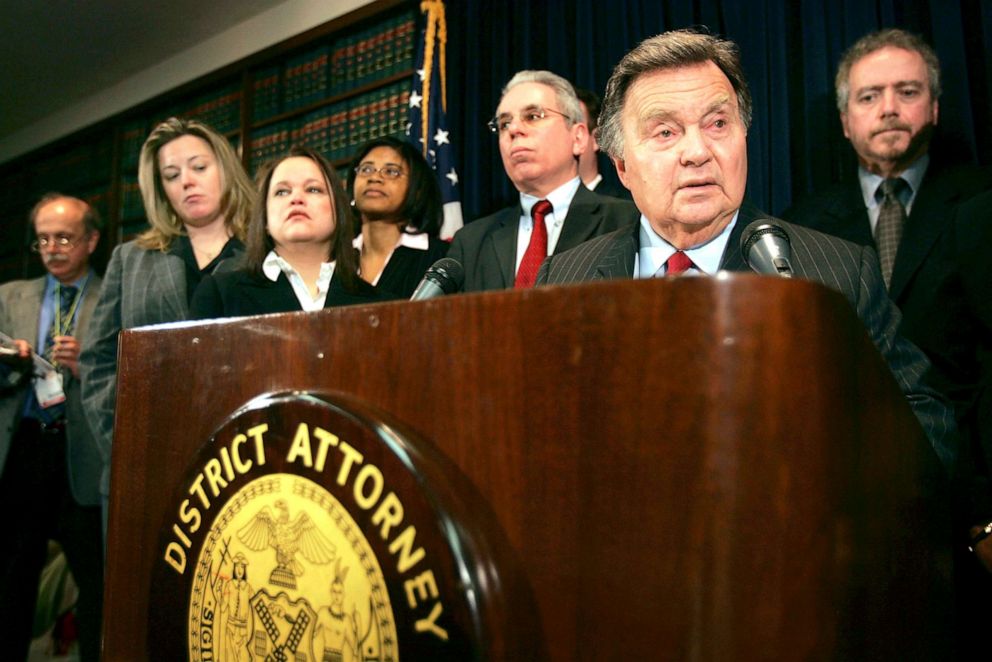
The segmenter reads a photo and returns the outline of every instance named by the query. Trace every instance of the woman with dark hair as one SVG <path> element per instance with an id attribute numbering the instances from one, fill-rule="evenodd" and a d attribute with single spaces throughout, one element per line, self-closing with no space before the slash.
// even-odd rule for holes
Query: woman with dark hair
<path id="1" fill-rule="evenodd" d="M 359 278 L 344 192 L 333 167 L 323 156 L 308 148 L 294 147 L 288 155 L 267 164 L 257 175 L 258 199 L 249 224 L 245 259 L 242 268 L 204 279 L 194 294 L 191 304 L 191 318 L 198 319 L 299 311 L 311 311 L 334 306 L 373 302 L 384 299 L 373 287 Z"/>
<path id="2" fill-rule="evenodd" d="M 449 245 L 438 238 L 442 216 L 441 194 L 434 173 L 421 153 L 410 143 L 391 137 L 383 137 L 369 142 L 362 146 L 353 160 L 347 184 L 353 196 L 353 205 L 360 222 L 359 234 L 354 243 L 360 254 L 360 277 L 382 291 L 403 298 L 409 298 L 427 270 L 434 262 L 446 256 Z"/>
<path id="3" fill-rule="evenodd" d="M 200 121 L 171 118 L 155 127 L 141 148 L 137 176 L 150 228 L 136 239 L 114 248 L 88 329 L 80 359 L 83 403 L 93 435 L 105 460 L 100 484 L 104 499 L 108 495 L 111 448 L 116 399 L 118 332 L 132 327 L 184 320 L 188 317 L 190 296 L 198 283 L 207 274 L 229 268 L 243 255 L 245 232 L 254 198 L 254 190 L 235 151 L 224 137 Z"/>

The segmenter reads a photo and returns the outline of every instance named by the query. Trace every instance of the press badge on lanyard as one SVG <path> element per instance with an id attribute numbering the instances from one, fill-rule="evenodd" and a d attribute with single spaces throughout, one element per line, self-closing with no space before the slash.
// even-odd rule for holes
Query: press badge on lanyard
<path id="1" fill-rule="evenodd" d="M 36 376 L 34 383 L 35 394 L 40 407 L 44 409 L 65 402 L 62 374 L 56 369 L 49 369 Z M 70 335 L 72 328 L 72 321 L 86 284 L 85 282 L 77 292 L 67 314 L 63 320 L 61 307 L 59 303 L 61 299 L 60 285 L 56 284 L 54 299 L 54 313 L 52 337 Z"/>

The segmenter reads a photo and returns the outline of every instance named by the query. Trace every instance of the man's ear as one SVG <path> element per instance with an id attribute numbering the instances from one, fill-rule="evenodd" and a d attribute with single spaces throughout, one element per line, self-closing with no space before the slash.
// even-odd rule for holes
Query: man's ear
<path id="1" fill-rule="evenodd" d="M 850 141 L 850 133 L 848 127 L 848 115 L 846 111 L 840 111 L 840 119 L 842 126 L 844 136 Z"/>
<path id="2" fill-rule="evenodd" d="M 92 255 L 96 248 L 100 238 L 100 232 L 95 229 L 90 232 L 90 235 L 87 240 L 87 245 L 88 255 Z"/>
<path id="3" fill-rule="evenodd" d="M 628 189 L 630 189 L 627 180 L 627 175 L 625 166 L 625 162 L 622 158 L 610 157 L 615 167 L 619 179 L 624 186 Z"/>
<path id="4" fill-rule="evenodd" d="M 590 134 L 587 125 L 582 122 L 577 122 L 572 126 L 573 142 L 573 156 L 579 157 L 585 150 L 590 139 Z"/>

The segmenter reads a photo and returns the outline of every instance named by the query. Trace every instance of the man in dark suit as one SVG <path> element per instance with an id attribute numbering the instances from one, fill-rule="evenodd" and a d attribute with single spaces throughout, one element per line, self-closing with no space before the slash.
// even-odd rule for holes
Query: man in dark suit
<path id="1" fill-rule="evenodd" d="M 0 547 L 0 634 L 6 657 L 22 660 L 27 657 L 41 570 L 46 560 L 48 539 L 59 541 L 80 591 L 77 606 L 81 660 L 99 659 L 103 564 L 99 479 L 104 460 L 90 434 L 80 403 L 78 360 L 81 342 L 96 302 L 101 282 L 88 265 L 99 239 L 98 218 L 88 203 L 53 193 L 43 198 L 31 213 L 37 239 L 32 247 L 40 254 L 48 274 L 40 279 L 15 281 L 0 286 L 0 330 L 13 338 L 20 360 L 0 368 L 8 386 L 0 402 L 0 497 L 6 520 L 4 539 Z M 55 366 L 54 370 L 31 364 L 31 346 Z"/>
<path id="2" fill-rule="evenodd" d="M 501 156 L 506 173 L 520 194 L 520 203 L 468 224 L 455 235 L 448 255 L 461 263 L 465 270 L 464 292 L 532 286 L 541 261 L 548 255 L 563 251 L 591 238 L 633 222 L 637 212 L 630 203 L 597 195 L 583 186 L 578 175 L 578 159 L 590 138 L 574 90 L 568 81 L 548 71 L 521 71 L 508 82 L 490 127 L 498 136 Z"/>
<path id="3" fill-rule="evenodd" d="M 585 148 L 579 157 L 579 174 L 584 185 L 590 190 L 602 195 L 624 199 L 630 199 L 629 192 L 612 182 L 605 180 L 599 168 L 599 156 L 600 148 L 595 135 L 598 124 L 601 107 L 601 99 L 592 91 L 582 88 L 576 87 L 575 91 L 579 99 L 584 119 L 589 131 L 589 139 Z"/>
<path id="4" fill-rule="evenodd" d="M 958 392 L 966 378 L 968 348 L 949 343 L 948 330 L 955 323 L 947 317 L 946 287 L 942 284 L 951 268 L 946 242 L 953 210 L 959 203 L 992 185 L 990 175 L 970 166 L 954 166 L 930 153 L 930 142 L 939 117 L 940 65 L 935 52 L 917 36 L 895 28 L 865 35 L 847 50 L 839 65 L 835 83 L 838 107 L 844 132 L 858 157 L 858 176 L 832 186 L 805 199 L 782 215 L 790 221 L 878 250 L 888 293 L 904 315 L 899 331 L 921 348 L 935 364 L 935 385 L 959 405 L 968 397 Z M 884 190 L 887 185 L 896 190 L 888 202 Z"/>
<path id="5" fill-rule="evenodd" d="M 904 315 L 898 331 L 922 349 L 934 365 L 931 383 L 952 400 L 961 430 L 962 466 L 955 481 L 959 488 L 956 557 L 959 600 L 975 589 L 974 577 L 960 576 L 962 569 L 974 564 L 965 551 L 964 533 L 979 515 L 971 512 L 970 480 L 964 476 L 972 471 L 969 436 L 973 434 L 975 389 L 979 364 L 974 357 L 976 346 L 984 340 L 972 321 L 973 303 L 964 299 L 958 276 L 951 229 L 955 207 L 992 184 L 989 174 L 974 167 L 953 163 L 931 150 L 931 141 L 939 119 L 940 65 L 934 50 L 917 36 L 895 28 L 864 35 L 842 55 L 835 82 L 838 109 L 845 136 L 850 142 L 858 158 L 857 176 L 819 191 L 783 214 L 796 223 L 878 250 L 888 293 Z M 974 643 L 966 633 L 960 640 L 962 654 L 971 648 L 984 654 L 985 632 L 992 610 L 985 609 L 983 625 L 974 628 Z M 986 590 L 969 601 L 975 604 L 987 603 Z M 970 605 L 959 608 L 959 616 L 975 610 Z M 992 248 L 982 248 L 987 260 Z M 886 186 L 894 191 L 887 199 Z"/>
<path id="6" fill-rule="evenodd" d="M 599 135 L 600 145 L 612 157 L 620 179 L 629 190 L 642 214 L 639 224 L 600 237 L 545 261 L 538 278 L 539 285 L 608 278 L 651 277 L 686 272 L 714 273 L 720 269 L 747 271 L 738 243 L 743 228 L 762 213 L 743 205 L 747 168 L 746 135 L 751 116 L 751 99 L 734 43 L 691 31 L 674 31 L 644 41 L 621 60 L 608 82 Z M 873 250 L 782 222 L 792 240 L 793 266 L 797 276 L 820 282 L 842 292 L 852 304 L 893 373 L 929 437 L 937 455 L 948 470 L 954 461 L 953 418 L 943 400 L 920 382 L 929 365 L 920 351 L 894 333 L 900 314 L 886 298 Z"/>

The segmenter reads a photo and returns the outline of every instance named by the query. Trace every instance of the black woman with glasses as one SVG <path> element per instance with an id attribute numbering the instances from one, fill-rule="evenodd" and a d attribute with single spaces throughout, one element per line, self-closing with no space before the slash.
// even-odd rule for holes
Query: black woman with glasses
<path id="1" fill-rule="evenodd" d="M 359 251 L 360 277 L 384 293 L 403 298 L 410 297 L 428 268 L 447 254 L 448 244 L 438 238 L 443 216 L 441 194 L 434 174 L 424 157 L 412 144 L 392 137 L 382 137 L 364 144 L 354 157 L 348 179 L 348 188 L 352 195 L 352 206 L 356 219 L 354 247 Z"/>

